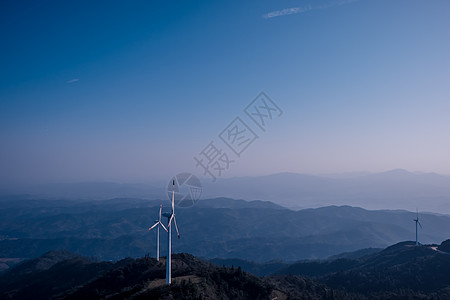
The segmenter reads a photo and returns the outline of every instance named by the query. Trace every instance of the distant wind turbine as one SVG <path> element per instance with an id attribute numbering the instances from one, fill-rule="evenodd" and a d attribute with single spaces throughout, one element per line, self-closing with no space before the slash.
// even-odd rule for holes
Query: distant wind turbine
<path id="1" fill-rule="evenodd" d="M 173 178 L 173 183 L 172 204 L 172 211 L 169 213 L 165 213 L 162 215 L 168 218 L 168 223 L 167 227 L 168 231 L 168 253 L 166 263 L 166 284 L 171 284 L 171 225 L 172 219 L 175 226 L 175 228 L 177 232 L 178 238 L 180 238 L 180 236 L 177 225 L 175 216 L 174 207 L 174 191 L 175 181 Z"/>
<path id="2" fill-rule="evenodd" d="M 418 212 L 418 208 L 416 214 L 416 219 L 412 220 L 415 221 L 416 233 L 416 245 L 417 247 L 419 243 L 418 242 L 418 225 L 419 225 L 421 229 L 422 227 L 422 226 L 420 222 L 419 221 Z"/>
<path id="3" fill-rule="evenodd" d="M 163 229 L 167 231 L 168 231 L 161 221 L 162 204 L 161 203 L 160 207 L 158 220 L 155 220 L 155 224 L 148 229 L 148 231 L 149 231 L 156 227 L 157 228 L 156 249 L 156 260 L 159 261 L 159 240 L 160 240 L 159 236 L 160 236 L 159 232 L 160 228 L 158 227 L 162 226 Z M 158 226 L 159 225 L 161 226 Z"/>

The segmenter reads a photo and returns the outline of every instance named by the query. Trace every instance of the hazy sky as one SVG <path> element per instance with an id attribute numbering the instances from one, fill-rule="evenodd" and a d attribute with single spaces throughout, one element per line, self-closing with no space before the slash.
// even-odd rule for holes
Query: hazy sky
<path id="1" fill-rule="evenodd" d="M 195 160 L 211 141 L 234 161 L 220 176 L 224 177 L 267 174 L 279 172 L 324 173 L 359 171 L 377 172 L 396 168 L 450 174 L 450 2 L 446 0 L 414 0 L 176 1 L 21 1 L 5 0 L 0 3 L 0 181 L 4 185 L 15 183 L 105 180 L 123 182 L 145 182 L 150 179 L 166 178 L 183 171 L 203 175 Z M 258 137 L 237 157 L 218 136 L 238 116 Z M 267 120 L 265 133 L 245 114 L 244 109 L 261 91 L 265 92 L 283 112 Z"/>

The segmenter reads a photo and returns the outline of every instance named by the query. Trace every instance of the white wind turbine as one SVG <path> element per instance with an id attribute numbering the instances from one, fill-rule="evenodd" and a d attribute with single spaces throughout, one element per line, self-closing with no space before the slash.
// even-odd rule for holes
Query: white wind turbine
<path id="1" fill-rule="evenodd" d="M 162 203 L 160 206 L 159 215 L 159 219 L 157 220 L 155 220 L 155 224 L 148 229 L 148 231 L 152 230 L 153 228 L 157 227 L 156 249 L 156 260 L 159 261 L 159 242 L 160 238 L 159 240 L 160 233 L 159 235 L 160 226 L 165 230 L 168 231 L 161 221 Z M 157 225 L 161 225 L 159 226 Z"/>
<path id="2" fill-rule="evenodd" d="M 419 223 L 418 210 L 417 208 L 417 212 L 416 219 L 412 220 L 415 221 L 416 233 L 416 245 L 417 247 L 419 243 L 418 242 L 418 228 L 417 224 L 418 225 L 422 228 L 422 226 L 420 222 Z"/>
<path id="3" fill-rule="evenodd" d="M 180 239 L 180 235 L 177 226 L 174 209 L 175 205 L 174 204 L 174 192 L 175 180 L 173 180 L 173 184 L 172 203 L 172 211 L 169 213 L 165 213 L 162 215 L 168 218 L 168 223 L 167 227 L 168 231 L 168 253 L 166 263 L 166 284 L 171 284 L 171 224 L 172 220 L 173 220 L 178 237 Z"/>

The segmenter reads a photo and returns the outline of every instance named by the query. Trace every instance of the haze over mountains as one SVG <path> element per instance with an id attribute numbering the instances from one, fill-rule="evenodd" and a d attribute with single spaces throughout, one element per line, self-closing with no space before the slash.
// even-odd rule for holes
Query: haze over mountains
<path id="1" fill-rule="evenodd" d="M 211 258 L 237 258 L 259 261 L 278 259 L 289 261 L 312 258 L 324 258 L 343 252 L 372 247 L 381 248 L 397 242 L 414 239 L 415 235 L 414 218 L 416 213 L 404 211 L 373 211 L 347 206 L 331 206 L 313 209 L 290 210 L 269 202 L 255 201 L 250 202 L 225 198 L 201 200 L 196 206 L 177 210 L 177 221 L 182 238 L 173 240 L 173 252 L 187 252 L 200 257 Z M 128 256 L 137 257 L 155 253 L 155 233 L 147 231 L 157 217 L 160 201 L 124 198 L 99 201 L 51 200 L 31 200 L 14 198 L 0 200 L 0 258 L 25 258 L 36 257 L 50 250 L 65 249 L 82 255 L 114 260 Z M 437 243 L 450 237 L 450 216 L 422 213 L 420 218 L 424 228 L 419 233 L 420 243 Z M 161 254 L 166 251 L 167 235 L 161 234 Z"/>
<path id="2" fill-rule="evenodd" d="M 385 173 L 324 177 L 287 173 L 276 174 L 267 176 L 221 179 L 213 184 L 203 180 L 203 198 L 209 194 L 224 195 L 253 201 L 238 200 L 223 197 L 200 200 L 195 206 L 177 210 L 177 217 L 183 238 L 174 242 L 174 251 L 191 253 L 199 257 L 212 258 L 236 258 L 263 261 L 281 259 L 289 261 L 312 258 L 325 258 L 342 252 L 368 248 L 380 248 L 402 241 L 415 239 L 414 210 L 419 207 L 421 221 L 424 227 L 419 232 L 420 242 L 432 244 L 447 239 L 450 235 L 450 188 L 450 177 L 426 173 L 413 173 L 402 170 L 394 170 Z M 165 192 L 165 182 L 150 185 L 101 183 L 62 184 L 38 186 L 27 195 L 10 195 L 0 197 L 0 258 L 25 258 L 36 257 L 50 250 L 65 249 L 84 255 L 109 259 L 116 259 L 129 256 L 138 257 L 154 251 L 154 232 L 146 232 L 156 216 L 161 201 L 167 209 L 168 203 Z M 165 251 L 166 236 L 162 234 L 161 251 Z M 143 199 L 124 197 L 128 195 L 141 195 Z"/>
<path id="3" fill-rule="evenodd" d="M 208 179 L 202 179 L 203 190 L 202 199 L 228 197 L 233 199 L 262 200 L 269 201 L 292 209 L 311 208 L 333 205 L 347 205 L 360 207 L 368 209 L 397 209 L 413 211 L 417 208 L 421 211 L 450 214 L 450 177 L 433 173 L 414 173 L 398 169 L 385 172 L 372 174 L 360 173 L 325 175 L 321 176 L 291 173 L 280 173 L 266 176 L 222 178 L 213 183 Z M 160 180 L 151 182 L 147 184 L 122 184 L 103 182 L 73 183 L 40 185 L 32 187 L 0 190 L 0 194 L 6 195 L 17 194 L 28 194 L 36 197 L 58 199 L 109 199 L 119 197 L 150 199 L 166 199 L 166 181 Z"/>
<path id="4" fill-rule="evenodd" d="M 221 194 L 239 194 L 254 199 L 275 198 L 276 202 L 257 200 L 250 201 L 221 197 L 200 200 L 195 206 L 177 209 L 177 220 L 182 239 L 172 238 L 172 252 L 189 254 L 174 254 L 174 285 L 164 286 L 164 264 L 147 257 L 155 255 L 155 233 L 147 230 L 157 216 L 161 201 L 166 211 L 169 205 L 164 190 L 148 186 L 107 183 L 58 184 L 39 187 L 39 193 L 24 195 L 4 195 L 0 200 L 0 297 L 20 299 L 30 295 L 43 299 L 76 299 L 88 296 L 142 299 L 148 296 L 163 299 L 173 297 L 198 299 L 196 295 L 211 294 L 213 299 L 219 299 L 224 294 L 236 299 L 261 298 L 297 299 L 307 296 L 317 299 L 382 299 L 404 297 L 408 299 L 448 299 L 450 283 L 448 279 L 450 223 L 450 215 L 423 211 L 422 207 L 447 207 L 448 177 L 432 174 L 417 174 L 399 170 L 369 175 L 325 177 L 285 173 L 259 177 L 222 179 L 214 184 L 204 183 L 205 195 L 213 190 Z M 419 230 L 419 242 L 427 246 L 415 247 L 414 202 L 418 201 L 423 228 Z M 325 203 L 367 203 L 361 206 L 381 206 L 384 210 L 371 210 L 348 205 L 327 205 L 320 207 L 299 209 L 297 198 L 303 206 L 319 206 Z M 167 234 L 161 234 L 161 255 L 167 253 Z M 146 199 L 124 197 L 108 199 L 107 195 L 130 195 L 147 195 Z M 256 275 L 277 275 L 259 278 L 231 266 L 240 266 Z M 62 250 L 45 254 L 36 260 L 20 261 L 38 257 L 49 251 Z M 405 209 L 389 210 L 384 207 L 401 207 Z M 57 289 L 47 288 L 56 283 Z M 402 242 L 386 249 L 381 249 Z"/>
<path id="5" fill-rule="evenodd" d="M 355 174 L 354 176 L 338 176 L 328 177 L 289 173 L 282 173 L 258 177 L 243 177 L 218 180 L 215 184 L 205 184 L 205 197 L 211 197 L 213 193 L 226 197 L 246 199 L 250 200 L 257 199 L 267 200 L 291 208 L 321 207 L 331 205 L 345 205 L 356 206 L 371 209 L 400 209 L 413 210 L 417 208 L 422 211 L 430 211 L 450 214 L 450 177 L 431 173 L 413 173 L 400 169 L 386 172 L 366 175 Z"/>

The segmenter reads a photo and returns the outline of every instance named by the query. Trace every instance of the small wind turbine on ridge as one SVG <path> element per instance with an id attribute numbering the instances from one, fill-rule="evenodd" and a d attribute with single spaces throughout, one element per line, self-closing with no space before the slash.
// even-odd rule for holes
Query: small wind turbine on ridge
<path id="1" fill-rule="evenodd" d="M 168 253 L 166 263 L 166 284 L 171 284 L 171 225 L 172 219 L 175 226 L 175 228 L 177 232 L 178 238 L 180 238 L 180 236 L 177 225 L 175 216 L 174 207 L 175 207 L 174 202 L 174 193 L 175 181 L 173 178 L 173 183 L 172 204 L 172 211 L 169 213 L 165 213 L 162 215 L 168 218 L 168 223 L 167 227 L 168 231 Z"/>
<path id="2" fill-rule="evenodd" d="M 419 245 L 418 240 L 418 225 L 419 225 L 421 229 L 422 227 L 422 226 L 420 222 L 419 223 L 418 210 L 417 208 L 416 215 L 416 219 L 412 220 L 415 221 L 416 237 L 416 244 L 414 245 L 418 246 Z"/>
<path id="3" fill-rule="evenodd" d="M 162 204 L 161 203 L 160 207 L 158 220 L 155 220 L 155 224 L 148 229 L 148 231 L 152 230 L 153 228 L 157 227 L 156 248 L 156 260 L 159 261 L 159 239 L 160 241 L 159 235 L 160 237 L 159 230 L 161 225 L 164 230 L 168 231 L 161 221 Z"/>

